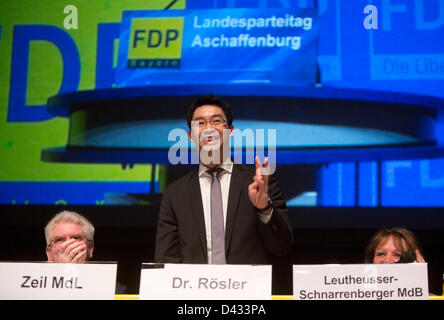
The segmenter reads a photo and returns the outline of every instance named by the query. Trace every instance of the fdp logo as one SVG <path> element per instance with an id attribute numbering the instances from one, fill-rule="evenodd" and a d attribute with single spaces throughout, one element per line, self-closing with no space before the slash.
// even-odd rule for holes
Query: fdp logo
<path id="1" fill-rule="evenodd" d="M 176 68 L 180 67 L 180 61 L 181 57 L 184 17 L 175 17 L 173 18 L 137 18 L 132 20 L 130 39 L 128 54 L 128 68 Z"/>

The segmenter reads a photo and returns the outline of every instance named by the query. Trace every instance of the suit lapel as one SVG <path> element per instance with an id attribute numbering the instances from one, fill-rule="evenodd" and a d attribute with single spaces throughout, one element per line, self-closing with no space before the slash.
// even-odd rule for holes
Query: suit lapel
<path id="1" fill-rule="evenodd" d="M 194 219 L 197 230 L 199 234 L 203 256 L 207 258 L 207 251 L 206 236 L 204 216 L 202 201 L 202 197 L 200 187 L 198 174 L 198 170 L 194 170 L 189 176 L 188 187 L 189 198 L 191 203 L 191 210 L 192 218 Z M 191 232 L 195 232 L 193 229 Z"/>
<path id="2" fill-rule="evenodd" d="M 232 233 L 234 226 L 238 209 L 238 205 L 245 175 L 245 171 L 243 167 L 235 164 L 232 171 L 230 183 L 228 200 L 227 211 L 227 215 L 225 237 L 225 246 L 226 254 L 228 254 L 228 251 L 231 240 Z"/>

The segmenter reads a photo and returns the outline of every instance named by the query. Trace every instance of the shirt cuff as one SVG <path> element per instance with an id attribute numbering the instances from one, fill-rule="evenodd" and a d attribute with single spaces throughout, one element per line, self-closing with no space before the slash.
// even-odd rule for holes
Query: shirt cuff
<path id="1" fill-rule="evenodd" d="M 259 218 L 262 223 L 267 224 L 271 219 L 273 212 L 274 209 L 272 207 L 271 213 L 269 215 L 260 213 L 257 213 Z"/>

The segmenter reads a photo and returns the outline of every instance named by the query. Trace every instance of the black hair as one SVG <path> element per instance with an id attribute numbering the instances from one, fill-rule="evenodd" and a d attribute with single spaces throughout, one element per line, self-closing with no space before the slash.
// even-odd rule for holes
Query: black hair
<path id="1" fill-rule="evenodd" d="M 231 127 L 233 120 L 233 115 L 231 110 L 229 106 L 220 98 L 211 94 L 209 95 L 203 95 L 196 98 L 192 103 L 187 112 L 186 118 L 189 128 L 191 128 L 191 124 L 194 112 L 198 108 L 204 105 L 210 105 L 220 107 L 223 111 L 227 120 L 228 126 Z"/>

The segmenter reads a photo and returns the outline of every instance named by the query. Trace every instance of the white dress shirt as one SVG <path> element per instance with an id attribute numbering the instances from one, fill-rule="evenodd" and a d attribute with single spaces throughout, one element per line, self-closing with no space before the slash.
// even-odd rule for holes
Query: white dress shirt
<path id="1" fill-rule="evenodd" d="M 204 215 L 205 226 L 207 246 L 208 262 L 210 265 L 212 262 L 211 232 L 211 186 L 212 176 L 206 171 L 210 169 L 200 163 L 199 168 L 199 179 Z M 225 231 L 227 212 L 229 190 L 233 166 L 233 162 L 229 159 L 222 163 L 219 167 L 223 169 L 219 175 L 219 180 L 221 185 L 222 199 L 223 210 L 224 226 Z M 258 214 L 258 218 L 264 223 L 266 223 L 271 219 L 271 215 Z"/>

